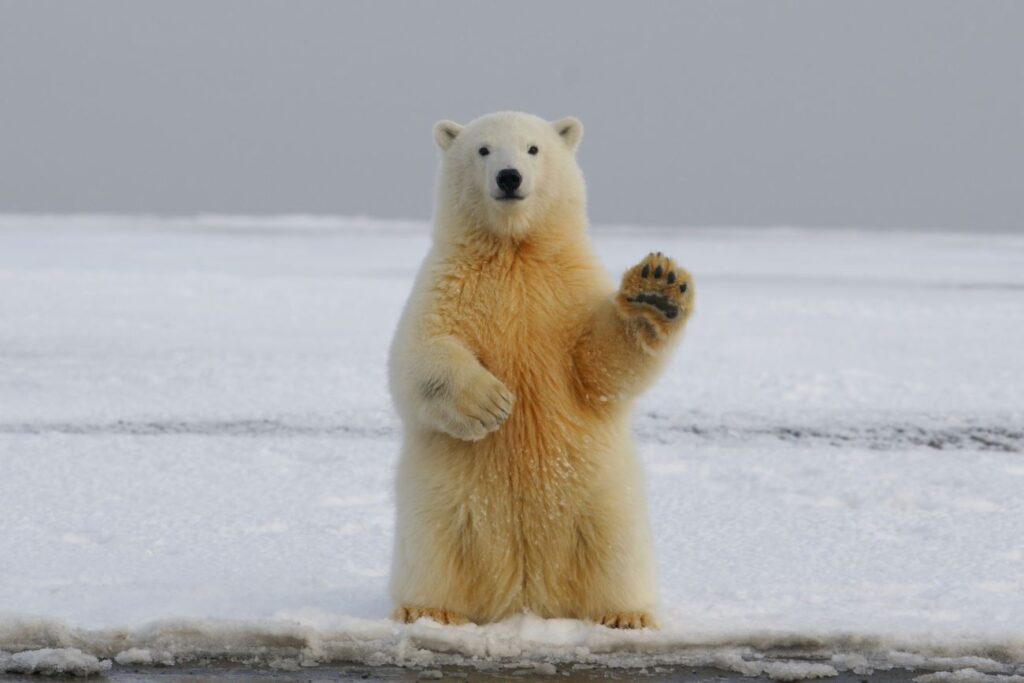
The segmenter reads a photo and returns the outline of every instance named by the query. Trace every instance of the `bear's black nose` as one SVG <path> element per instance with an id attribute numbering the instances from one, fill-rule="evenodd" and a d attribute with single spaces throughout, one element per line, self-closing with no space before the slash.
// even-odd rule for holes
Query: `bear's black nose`
<path id="1" fill-rule="evenodd" d="M 522 175 L 515 169 L 502 169 L 497 175 L 496 180 L 498 187 L 507 194 L 512 194 L 519 188 L 522 182 Z"/>

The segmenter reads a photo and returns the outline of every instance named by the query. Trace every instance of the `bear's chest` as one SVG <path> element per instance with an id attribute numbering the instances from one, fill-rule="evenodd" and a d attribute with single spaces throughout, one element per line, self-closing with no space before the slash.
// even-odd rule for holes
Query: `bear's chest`
<path id="1" fill-rule="evenodd" d="M 577 327 L 582 292 L 559 275 L 558 268 L 551 264 L 492 262 L 457 269 L 444 287 L 439 307 L 448 332 L 463 342 L 485 367 L 507 384 L 515 394 L 532 393 L 534 387 L 566 382 L 573 329 Z"/>

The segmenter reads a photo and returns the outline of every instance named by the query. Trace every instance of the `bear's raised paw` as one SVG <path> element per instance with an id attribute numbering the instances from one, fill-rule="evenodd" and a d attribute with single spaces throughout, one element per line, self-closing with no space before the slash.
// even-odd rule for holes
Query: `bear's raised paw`
<path id="1" fill-rule="evenodd" d="M 660 328 L 666 327 L 685 320 L 692 311 L 694 294 L 691 276 L 687 271 L 677 266 L 672 259 L 658 252 L 652 253 L 624 274 L 618 297 L 619 303 L 628 315 L 640 315 Z"/>

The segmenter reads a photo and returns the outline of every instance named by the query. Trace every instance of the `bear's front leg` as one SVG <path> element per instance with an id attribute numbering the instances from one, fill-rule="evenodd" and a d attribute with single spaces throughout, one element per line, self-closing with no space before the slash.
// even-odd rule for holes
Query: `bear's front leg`
<path id="1" fill-rule="evenodd" d="M 478 441 L 499 428 L 510 415 L 515 398 L 505 384 L 487 370 L 463 344 L 452 336 L 423 340 L 411 356 L 405 390 L 413 395 L 407 404 L 415 405 L 419 420 L 427 426 L 461 440 Z"/>
<path id="2" fill-rule="evenodd" d="M 634 397 L 649 385 L 693 310 L 694 290 L 691 275 L 659 252 L 650 254 L 624 274 L 619 290 L 613 295 L 598 302 L 586 322 L 572 352 L 578 390 L 587 402 L 603 405 Z"/>

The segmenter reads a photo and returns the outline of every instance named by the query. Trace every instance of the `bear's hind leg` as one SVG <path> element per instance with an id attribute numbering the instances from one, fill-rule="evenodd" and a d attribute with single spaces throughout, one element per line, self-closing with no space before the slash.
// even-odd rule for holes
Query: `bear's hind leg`
<path id="1" fill-rule="evenodd" d="M 643 484 L 632 458 L 622 455 L 608 473 L 607 484 L 594 491 L 590 509 L 576 520 L 575 570 L 572 574 L 579 614 L 584 618 L 612 628 L 635 629 L 657 627 L 653 616 L 656 600 L 653 554 L 643 494 Z M 629 453 L 628 446 L 623 445 L 623 451 Z"/>

